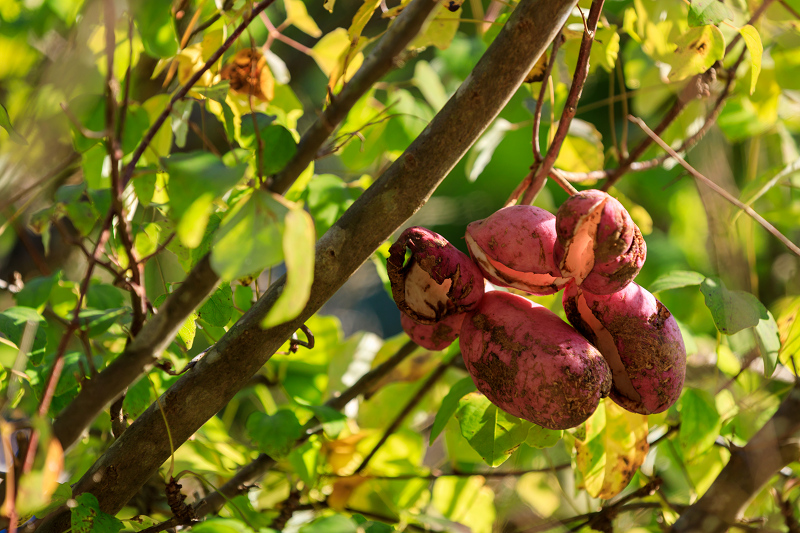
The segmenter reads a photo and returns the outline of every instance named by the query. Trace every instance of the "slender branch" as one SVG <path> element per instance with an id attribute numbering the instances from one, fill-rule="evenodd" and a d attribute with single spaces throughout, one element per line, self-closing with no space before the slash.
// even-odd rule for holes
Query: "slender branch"
<path id="1" fill-rule="evenodd" d="M 750 440 L 744 448 L 731 448 L 731 458 L 704 495 L 684 512 L 672 528 L 673 533 L 705 532 L 712 533 L 721 532 L 736 524 L 740 515 L 748 503 L 773 476 L 790 462 L 800 460 L 800 394 L 800 387 L 794 386 L 774 415 Z"/>
<path id="2" fill-rule="evenodd" d="M 169 116 L 175 103 L 184 98 L 201 77 L 213 66 L 232 45 L 257 16 L 274 2 L 274 0 L 263 0 L 253 6 L 252 10 L 244 16 L 242 23 L 237 26 L 225 41 L 209 58 L 206 62 L 173 96 L 163 111 L 156 119 L 148 130 L 132 155 L 131 159 L 124 169 L 122 177 L 122 189 L 126 187 L 133 175 L 136 165 L 146 149 L 152 141 L 158 131 Z"/>
<path id="3" fill-rule="evenodd" d="M 433 371 L 429 377 L 419 388 L 415 394 L 406 404 L 400 412 L 396 416 L 384 432 L 380 439 L 356 469 L 353 474 L 358 474 L 366 468 L 370 461 L 388 439 L 400 426 L 405 419 L 433 386 L 439 380 L 451 364 L 448 362 L 443 362 Z"/>
<path id="4" fill-rule="evenodd" d="M 566 138 L 571 122 L 575 115 L 584 85 L 588 76 L 590 53 L 597 25 L 603 8 L 604 0 L 593 0 L 591 6 L 588 18 L 585 22 L 585 29 L 580 46 L 576 68 L 564 108 L 562 112 L 554 138 L 542 162 L 539 166 L 531 181 L 531 185 L 523 195 L 522 204 L 530 204 L 538 191 L 535 185 L 542 184 L 552 169 L 563 143 Z"/>
<path id="5" fill-rule="evenodd" d="M 791 251 L 800 257 L 800 248 L 785 236 L 770 223 L 762 217 L 750 207 L 731 195 L 721 187 L 697 171 L 652 131 L 641 119 L 633 117 L 629 117 L 630 120 L 640 126 L 645 132 L 651 138 L 663 149 L 669 153 L 682 166 L 694 177 L 713 190 L 728 201 L 739 208 L 755 220 L 791 250 Z"/>
<path id="6" fill-rule="evenodd" d="M 541 163 L 542 157 L 539 145 L 541 114 L 544 100 L 547 88 L 547 81 L 551 75 L 553 67 L 556 61 L 558 51 L 564 39 L 561 30 L 552 43 L 551 55 L 544 73 L 538 97 L 536 103 L 533 119 L 533 124 L 532 143 L 534 159 L 536 163 Z"/>
<path id="7" fill-rule="evenodd" d="M 377 248 L 421 206 L 513 96 L 539 56 L 566 20 L 575 4 L 574 0 L 522 0 L 468 78 L 420 135 L 374 184 L 363 193 L 317 243 L 314 278 L 308 303 L 295 319 L 268 329 L 259 326 L 285 286 L 285 276 L 274 283 L 267 291 L 195 366 L 178 379 L 161 397 L 161 405 L 170 422 L 173 441 L 179 446 L 231 399 L 297 329 L 315 313 L 374 252 Z M 103 512 L 117 513 L 171 454 L 159 406 L 151 405 L 96 462 L 73 487 L 73 497 L 85 492 L 94 493 Z M 63 531 L 69 527 L 69 513 L 63 508 L 44 520 L 38 531 Z M 511 53 L 525 61 L 507 61 Z"/>
<path id="8" fill-rule="evenodd" d="M 398 16 L 381 40 L 364 61 L 362 65 L 331 103 L 303 135 L 298 145 L 296 153 L 288 163 L 271 181 L 269 187 L 273 192 L 284 193 L 304 170 L 315 160 L 317 153 L 331 134 L 345 118 L 348 112 L 370 87 L 398 64 L 397 58 L 421 29 L 425 21 L 437 4 L 435 0 L 413 0 Z"/>

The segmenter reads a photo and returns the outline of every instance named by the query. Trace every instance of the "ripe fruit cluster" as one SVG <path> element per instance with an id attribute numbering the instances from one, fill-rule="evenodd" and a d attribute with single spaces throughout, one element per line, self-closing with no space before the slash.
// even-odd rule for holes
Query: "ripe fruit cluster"
<path id="1" fill-rule="evenodd" d="M 594 412 L 601 398 L 607 396 L 629 411 L 644 414 L 663 412 L 678 399 L 683 385 L 686 361 L 684 344 L 675 319 L 659 301 L 633 281 L 645 262 L 646 248 L 642 235 L 621 203 L 601 190 L 586 190 L 567 199 L 555 215 L 535 206 L 509 206 L 467 226 L 465 238 L 471 258 L 434 232 L 418 226 L 407 229 L 391 247 L 388 268 L 394 299 L 401 311 L 403 328 L 415 342 L 431 350 L 442 350 L 460 335 L 460 348 L 467 369 L 479 390 L 493 403 L 509 413 L 553 430 L 578 426 Z M 515 288 L 535 295 L 549 295 L 564 289 L 563 306 L 572 327 L 546 308 L 514 293 L 486 290 L 485 279 L 495 286 Z"/>

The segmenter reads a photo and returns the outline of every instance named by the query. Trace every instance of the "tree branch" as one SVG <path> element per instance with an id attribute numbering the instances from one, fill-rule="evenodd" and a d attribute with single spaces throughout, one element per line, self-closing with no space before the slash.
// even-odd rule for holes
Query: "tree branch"
<path id="1" fill-rule="evenodd" d="M 705 494 L 685 511 L 671 529 L 673 533 L 723 532 L 738 521 L 738 517 L 752 498 L 776 473 L 791 462 L 800 460 L 800 386 L 794 386 L 772 417 L 743 448 L 732 448 L 730 460 Z"/>
<path id="2" fill-rule="evenodd" d="M 97 461 L 73 487 L 73 496 L 89 491 L 97 497 L 102 511 L 116 514 L 171 454 L 163 417 L 168 420 L 173 441 L 179 446 L 225 405 L 286 340 L 321 307 L 397 228 L 416 212 L 512 97 L 537 59 L 552 40 L 575 4 L 574 0 L 523 0 L 465 82 L 409 148 L 343 215 L 317 243 L 314 280 L 309 301 L 298 317 L 286 323 L 264 330 L 259 325 L 285 286 L 285 277 L 272 285 L 265 294 L 194 367 L 175 382 L 160 398 L 161 409 L 152 404 Z M 39 531 L 65 531 L 69 526 L 69 512 L 60 510 L 43 521 Z"/>

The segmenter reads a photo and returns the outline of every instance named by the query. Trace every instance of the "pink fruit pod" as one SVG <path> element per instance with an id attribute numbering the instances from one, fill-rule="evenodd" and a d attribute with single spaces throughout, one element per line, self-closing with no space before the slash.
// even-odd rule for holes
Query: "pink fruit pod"
<path id="1" fill-rule="evenodd" d="M 439 234 L 422 227 L 410 227 L 403 232 L 397 241 L 390 248 L 390 255 L 386 263 L 394 300 L 400 310 L 418 323 L 432 325 L 446 317 L 475 308 L 484 294 L 484 280 L 480 271 L 467 255 L 457 249 Z M 411 253 L 406 260 L 406 250 Z"/>
<path id="2" fill-rule="evenodd" d="M 492 403 L 509 413 L 550 429 L 565 429 L 577 426 L 587 419 L 597 408 L 600 398 L 608 395 L 611 385 L 611 371 L 599 351 L 574 329 L 549 310 L 521 296 L 505 292 L 495 291 L 486 294 L 477 309 L 467 314 L 462 325 L 459 344 L 466 367 L 477 387 Z"/>
<path id="3" fill-rule="evenodd" d="M 554 258 L 563 276 L 575 279 L 578 285 L 596 294 L 609 294 L 619 291 L 634 279 L 643 266 L 646 256 L 646 246 L 640 231 L 620 202 L 603 191 L 587 190 L 575 194 L 562 204 L 556 215 L 557 242 L 554 247 Z"/>
<path id="4" fill-rule="evenodd" d="M 609 365 L 613 375 L 613 385 L 609 397 L 622 407 L 635 413 L 650 414 L 662 412 L 671 406 L 679 397 L 684 383 L 686 363 L 686 353 L 680 330 L 676 321 L 667 308 L 650 293 L 634 282 L 620 291 L 609 295 L 595 295 L 571 283 L 564 292 L 563 303 L 568 319 L 586 338 L 599 348 Z"/>
<path id="5" fill-rule="evenodd" d="M 461 313 L 449 316 L 432 325 L 422 324 L 416 322 L 404 313 L 401 313 L 401 325 L 406 334 L 417 344 L 426 349 L 435 351 L 442 350 L 448 347 L 459 335 L 464 318 L 467 313 Z"/>
<path id="6" fill-rule="evenodd" d="M 466 241 L 470 254 L 488 280 L 497 285 L 516 288 L 533 294 L 544 295 L 557 293 L 569 280 L 562 277 L 553 256 L 553 247 L 556 241 L 555 218 L 552 214 L 538 207 L 526 205 L 504 207 L 485 219 L 470 223 L 466 230 Z"/>

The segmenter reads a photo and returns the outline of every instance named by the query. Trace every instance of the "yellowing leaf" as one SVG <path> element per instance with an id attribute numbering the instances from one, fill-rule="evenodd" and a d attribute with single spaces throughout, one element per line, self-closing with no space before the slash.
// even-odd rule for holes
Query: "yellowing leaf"
<path id="1" fill-rule="evenodd" d="M 325 75 L 330 76 L 337 66 L 340 59 L 346 52 L 350 46 L 350 42 L 347 31 L 343 28 L 337 28 L 327 34 L 318 41 L 312 49 L 311 56 Z"/>
<path id="2" fill-rule="evenodd" d="M 351 42 L 356 42 L 361 35 L 364 28 L 371 18 L 375 10 L 379 5 L 381 0 L 364 0 L 364 2 L 355 14 L 351 25 L 348 31 L 348 35 Z"/>
<path id="3" fill-rule="evenodd" d="M 677 47 L 672 55 L 668 57 L 667 62 L 673 67 L 668 76 L 670 81 L 679 81 L 703 72 L 712 66 L 717 60 L 721 60 L 724 54 L 725 41 L 721 31 L 715 26 L 707 25 L 690 29 L 675 40 Z"/>
<path id="4" fill-rule="evenodd" d="M 748 24 L 742 27 L 739 31 L 750 54 L 751 74 L 750 95 L 754 93 L 759 75 L 761 71 L 761 62 L 763 51 L 763 46 L 758 32 L 753 26 Z"/>
<path id="5" fill-rule="evenodd" d="M 569 132 L 563 143 L 555 164 L 558 168 L 572 172 L 588 172 L 594 170 L 602 169 L 604 165 L 604 154 L 601 134 L 591 123 L 575 118 L 570 125 Z"/>
<path id="6" fill-rule="evenodd" d="M 781 312 L 777 321 L 781 345 L 779 356 L 780 362 L 800 376 L 800 319 L 800 296 L 791 301 Z"/>
<path id="7" fill-rule="evenodd" d="M 303 0 L 284 0 L 284 3 L 287 15 L 287 19 L 293 25 L 311 37 L 319 38 L 323 33 L 319 28 L 314 20 L 308 13 Z"/>
<path id="8" fill-rule="evenodd" d="M 603 400 L 596 413 L 587 422 L 587 441 L 576 440 L 577 462 L 578 469 L 583 474 L 583 486 L 591 496 L 603 499 L 609 499 L 618 494 L 627 486 L 644 460 L 649 448 L 647 441 L 648 425 L 646 416 L 629 412 L 608 400 Z M 593 425 L 599 425 L 595 418 L 602 419 L 604 414 L 604 429 L 599 432 L 593 431 Z M 600 410 L 605 411 L 598 417 Z"/>
<path id="9" fill-rule="evenodd" d="M 428 24 L 409 46 L 410 49 L 418 49 L 433 45 L 443 50 L 448 48 L 458 29 L 461 13 L 461 9 L 452 12 L 447 9 L 440 3 L 434 10 L 434 15 Z"/>

